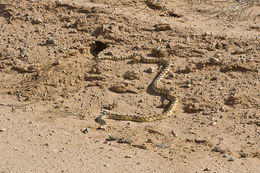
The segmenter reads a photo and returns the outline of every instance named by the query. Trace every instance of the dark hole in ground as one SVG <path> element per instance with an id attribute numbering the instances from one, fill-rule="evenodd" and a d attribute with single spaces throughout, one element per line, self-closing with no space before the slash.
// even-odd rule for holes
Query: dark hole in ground
<path id="1" fill-rule="evenodd" d="M 91 50 L 90 51 L 93 56 L 96 56 L 102 51 L 108 47 L 106 44 L 100 41 L 96 41 L 92 44 L 91 45 Z"/>

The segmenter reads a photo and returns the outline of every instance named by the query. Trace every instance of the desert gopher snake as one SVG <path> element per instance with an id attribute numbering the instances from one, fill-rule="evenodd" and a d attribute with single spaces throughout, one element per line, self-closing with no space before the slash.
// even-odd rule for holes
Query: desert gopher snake
<path id="1" fill-rule="evenodd" d="M 146 117 L 142 117 L 133 115 L 125 115 L 113 113 L 106 111 L 101 112 L 100 116 L 95 119 L 96 122 L 102 125 L 105 125 L 106 123 L 105 119 L 123 120 L 126 121 L 145 122 L 149 122 L 162 119 L 171 115 L 172 115 L 177 105 L 178 99 L 174 96 L 173 95 L 171 91 L 165 88 L 161 88 L 159 85 L 161 81 L 169 71 L 172 63 L 169 59 L 159 58 L 146 58 L 139 54 L 132 54 L 132 55 L 124 57 L 117 57 L 113 56 L 111 57 L 97 58 L 97 60 L 110 60 L 117 61 L 121 60 L 132 59 L 134 63 L 135 62 L 148 63 L 160 63 L 164 65 L 164 67 L 161 71 L 158 77 L 153 81 L 152 88 L 155 92 L 163 94 L 165 94 L 170 102 L 170 104 L 167 110 L 162 114 L 154 115 Z"/>

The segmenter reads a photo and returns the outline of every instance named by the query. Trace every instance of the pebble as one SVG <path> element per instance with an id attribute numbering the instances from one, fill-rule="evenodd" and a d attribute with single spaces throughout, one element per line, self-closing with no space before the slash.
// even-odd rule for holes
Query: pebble
<path id="1" fill-rule="evenodd" d="M 142 47 L 138 45 L 137 45 L 133 47 L 132 50 L 142 50 Z"/>
<path id="2" fill-rule="evenodd" d="M 203 36 L 212 35 L 212 32 L 207 31 L 203 33 Z"/>
<path id="3" fill-rule="evenodd" d="M 149 67 L 149 68 L 144 71 L 148 73 L 153 73 L 155 71 L 154 67 Z"/>
<path id="4" fill-rule="evenodd" d="M 151 52 L 151 55 L 155 57 L 166 57 L 167 53 L 166 50 L 160 47 L 156 47 L 158 48 L 153 48 Z"/>
<path id="5" fill-rule="evenodd" d="M 106 141 L 114 141 L 118 139 L 117 137 L 113 136 L 108 136 L 110 137 L 106 138 Z"/>
<path id="6" fill-rule="evenodd" d="M 249 155 L 246 153 L 242 153 L 239 155 L 243 158 L 247 157 Z"/>
<path id="7" fill-rule="evenodd" d="M 132 70 L 128 71 L 124 74 L 124 79 L 132 80 L 139 79 L 139 77 L 138 73 Z"/>
<path id="8" fill-rule="evenodd" d="M 80 131 L 85 134 L 89 132 L 89 129 L 87 128 L 83 129 Z"/>
<path id="9" fill-rule="evenodd" d="M 212 150 L 212 151 L 217 152 L 224 154 L 226 151 L 222 149 L 219 147 L 214 147 Z"/>
<path id="10" fill-rule="evenodd" d="M 250 141 L 248 141 L 247 144 L 252 144 L 253 146 L 254 142 Z"/>
<path id="11" fill-rule="evenodd" d="M 105 105 L 104 104 L 103 108 L 108 110 L 112 110 L 116 108 L 115 107 L 118 105 L 114 103 L 111 104 Z"/>
<path id="12" fill-rule="evenodd" d="M 71 23 L 69 21 L 67 24 L 66 22 L 66 26 L 68 29 L 71 25 Z"/>
<path id="13" fill-rule="evenodd" d="M 68 32 L 71 33 L 77 33 L 78 31 L 74 29 L 72 29 Z M 78 47 L 79 47 L 79 46 L 78 45 Z"/>
<path id="14" fill-rule="evenodd" d="M 206 168 L 202 171 L 210 171 L 210 169 L 208 168 Z"/>
<path id="15" fill-rule="evenodd" d="M 153 26 L 156 31 L 163 31 L 172 30 L 172 27 L 168 24 L 157 24 Z"/>
<path id="16" fill-rule="evenodd" d="M 134 147 L 141 149 L 146 149 L 148 148 L 144 145 L 131 145 Z"/>
<path id="17" fill-rule="evenodd" d="M 33 24 L 39 24 L 43 22 L 43 20 L 38 18 L 33 20 Z"/>
<path id="18" fill-rule="evenodd" d="M 244 53 L 244 50 L 241 48 L 236 49 L 233 53 L 232 51 L 232 54 L 240 54 Z"/>
<path id="19" fill-rule="evenodd" d="M 120 140 L 119 138 L 117 142 L 120 143 L 125 143 L 130 144 L 134 141 L 132 139 L 128 138 L 120 138 Z"/>
<path id="20" fill-rule="evenodd" d="M 145 142 L 149 143 L 153 143 L 152 139 L 147 139 L 147 141 Z"/>
<path id="21" fill-rule="evenodd" d="M 0 132 L 4 132 L 8 129 L 5 128 L 0 128 Z"/>
<path id="22" fill-rule="evenodd" d="M 172 129 L 171 134 L 175 137 L 177 137 L 177 135 Z"/>
<path id="23" fill-rule="evenodd" d="M 228 154 L 224 154 L 223 156 L 224 158 L 228 157 Z"/>
<path id="24" fill-rule="evenodd" d="M 171 144 L 170 142 L 164 142 L 156 144 L 157 147 L 164 148 L 162 149 L 168 148 L 172 145 Z"/>
<path id="25" fill-rule="evenodd" d="M 113 52 L 111 51 L 109 51 L 105 53 L 103 54 L 106 55 L 112 56 L 113 54 Z"/>
<path id="26" fill-rule="evenodd" d="M 117 93 L 126 93 L 127 91 L 127 90 L 126 86 L 122 85 L 116 85 L 112 86 L 108 89 L 111 91 Z"/>
<path id="27" fill-rule="evenodd" d="M 104 164 L 105 167 L 109 167 L 111 165 L 107 164 Z"/>
<path id="28" fill-rule="evenodd" d="M 213 57 L 209 59 L 210 63 L 215 64 L 219 63 L 220 61 L 220 59 L 215 57 Z"/>
<path id="29" fill-rule="evenodd" d="M 234 161 L 234 158 L 231 157 L 227 160 L 230 161 Z"/>
<path id="30" fill-rule="evenodd" d="M 51 37 L 46 40 L 46 44 L 55 44 L 54 38 L 52 37 Z"/>
<path id="31" fill-rule="evenodd" d="M 174 76 L 173 72 L 172 74 L 171 72 L 168 76 L 168 78 L 173 78 Z"/>
<path id="32" fill-rule="evenodd" d="M 210 123 L 210 125 L 215 126 L 216 124 L 216 122 L 214 121 Z"/>
<path id="33" fill-rule="evenodd" d="M 53 108 L 58 109 L 62 107 L 59 105 L 55 105 L 55 107 Z"/>
<path id="34" fill-rule="evenodd" d="M 132 158 L 132 156 L 130 155 L 126 155 L 125 158 Z"/>

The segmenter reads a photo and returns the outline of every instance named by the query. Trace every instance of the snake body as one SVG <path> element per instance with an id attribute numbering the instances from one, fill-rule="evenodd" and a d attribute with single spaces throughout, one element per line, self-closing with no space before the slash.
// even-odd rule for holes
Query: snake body
<path id="1" fill-rule="evenodd" d="M 117 61 L 121 60 L 132 59 L 134 63 L 135 62 L 148 63 L 154 63 L 158 64 L 159 63 L 164 65 L 164 67 L 161 71 L 157 78 L 156 77 L 152 84 L 152 89 L 156 92 L 161 94 L 165 94 L 170 102 L 168 108 L 165 112 L 161 114 L 144 117 L 133 115 L 125 115 L 121 114 L 113 113 L 106 111 L 101 112 L 100 116 L 95 119 L 96 122 L 102 125 L 106 125 L 106 121 L 103 119 L 110 119 L 127 121 L 144 122 L 149 122 L 157 120 L 160 120 L 171 115 L 172 115 L 176 108 L 178 100 L 172 93 L 171 91 L 165 88 L 160 87 L 160 83 L 161 81 L 169 71 L 172 64 L 170 60 L 162 58 L 147 58 L 139 54 L 132 54 L 132 55 L 124 57 L 115 57 L 117 56 L 107 57 L 97 58 L 97 60 L 110 60 Z"/>

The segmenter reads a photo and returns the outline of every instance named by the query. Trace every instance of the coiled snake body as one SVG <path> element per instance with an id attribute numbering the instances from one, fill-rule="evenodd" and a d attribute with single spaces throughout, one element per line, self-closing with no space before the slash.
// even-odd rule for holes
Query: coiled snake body
<path id="1" fill-rule="evenodd" d="M 100 116 L 95 119 L 95 121 L 101 125 L 105 125 L 106 123 L 107 122 L 103 119 L 110 119 L 127 121 L 144 122 L 149 122 L 157 120 L 160 120 L 171 115 L 172 115 L 176 108 L 178 100 L 172 93 L 171 91 L 165 88 L 160 87 L 160 85 L 159 85 L 161 81 L 169 71 L 170 69 L 171 64 L 172 64 L 170 60 L 162 58 L 146 58 L 141 55 L 137 54 L 134 54 L 129 56 L 123 57 L 114 57 L 116 56 L 100 58 L 96 59 L 98 60 L 110 60 L 117 61 L 121 60 L 132 59 L 134 63 L 135 62 L 148 63 L 160 63 L 164 65 L 164 67 L 161 71 L 157 78 L 153 81 L 152 85 L 152 89 L 156 92 L 161 94 L 165 94 L 170 102 L 170 103 L 167 110 L 162 114 L 147 116 L 148 117 L 143 117 L 132 115 L 127 115 L 112 113 L 105 111 L 101 112 Z"/>

